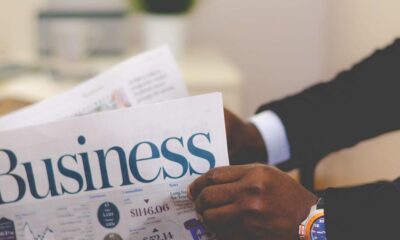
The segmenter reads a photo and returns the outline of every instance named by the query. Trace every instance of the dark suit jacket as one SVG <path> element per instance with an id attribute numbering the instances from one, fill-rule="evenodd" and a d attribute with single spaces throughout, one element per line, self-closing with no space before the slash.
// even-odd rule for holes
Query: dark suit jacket
<path id="1" fill-rule="evenodd" d="M 347 71 L 342 72 L 332 81 L 316 85 L 296 95 L 263 106 L 257 111 L 272 110 L 278 114 L 286 128 L 291 149 L 291 158 L 285 165 L 290 168 L 299 167 L 306 163 L 314 162 L 334 151 L 352 146 L 363 140 L 371 138 L 390 131 L 400 129 L 400 40 L 396 40 L 393 44 L 382 50 L 379 50 Z M 326 214 L 328 240 L 341 239 L 400 239 L 400 180 L 392 182 L 383 182 L 347 189 L 329 189 L 325 192 Z"/>

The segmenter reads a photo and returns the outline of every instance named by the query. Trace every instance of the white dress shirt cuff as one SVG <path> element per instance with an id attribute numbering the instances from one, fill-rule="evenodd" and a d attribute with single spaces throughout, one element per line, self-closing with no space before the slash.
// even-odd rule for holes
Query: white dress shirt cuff
<path id="1" fill-rule="evenodd" d="M 277 114 L 272 111 L 264 111 L 252 117 L 250 120 L 257 128 L 261 134 L 267 149 L 268 155 L 268 164 L 272 165 L 276 165 L 290 159 L 290 147 L 287 135 L 286 130 L 281 120 Z"/>

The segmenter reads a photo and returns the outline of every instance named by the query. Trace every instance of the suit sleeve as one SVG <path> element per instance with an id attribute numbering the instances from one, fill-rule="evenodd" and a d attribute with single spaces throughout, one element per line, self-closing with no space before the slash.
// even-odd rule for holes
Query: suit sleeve
<path id="1" fill-rule="evenodd" d="M 352 146 L 363 140 L 400 128 L 400 40 L 396 40 L 393 44 L 384 49 L 377 51 L 367 58 L 350 69 L 341 73 L 332 81 L 319 84 L 307 89 L 300 93 L 272 103 L 262 106 L 258 111 L 272 110 L 279 116 L 285 126 L 290 146 L 291 159 L 287 162 L 288 168 L 298 167 L 305 163 L 312 161 L 317 161 L 331 152 Z"/>
<path id="2" fill-rule="evenodd" d="M 381 182 L 352 188 L 332 189 L 328 189 L 325 194 L 325 212 L 327 239 L 332 240 L 361 239 L 399 239 L 399 223 L 398 219 L 400 215 L 400 178 L 396 181 L 392 182 Z"/>

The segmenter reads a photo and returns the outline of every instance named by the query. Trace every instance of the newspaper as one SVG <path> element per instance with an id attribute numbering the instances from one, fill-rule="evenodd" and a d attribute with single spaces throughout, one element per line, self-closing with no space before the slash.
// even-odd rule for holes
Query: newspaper
<path id="1" fill-rule="evenodd" d="M 63 94 L 59 95 L 35 105 L 0 118 L 0 130 L 12 129 L 52 121 L 69 117 L 84 115 L 90 113 L 144 104 L 153 103 L 187 96 L 187 90 L 171 53 L 166 46 L 158 49 L 148 52 L 126 61 L 114 67 L 100 75 Z"/>
<path id="2" fill-rule="evenodd" d="M 171 101 L 157 104 L 152 103 L 187 97 L 187 91 L 171 54 L 165 47 L 138 56 L 120 64 L 100 75 L 63 94 L 0 118 L 0 240 L 27 239 L 41 240 L 58 239 L 70 240 L 75 239 L 137 239 L 141 240 L 194 239 L 213 239 L 196 218 L 193 204 L 187 199 L 186 190 L 188 183 L 211 168 L 228 164 L 222 105 L 220 93 Z"/>
<path id="3" fill-rule="evenodd" d="M 192 202 L 187 197 L 187 186 L 193 179 L 215 167 L 228 165 L 228 160 L 222 98 L 220 93 L 205 95 L 93 114 L 0 132 L 0 239 L 51 240 L 55 239 L 66 240 L 78 239 L 93 240 L 105 239 L 146 240 L 158 240 L 212 239 L 197 219 Z"/>

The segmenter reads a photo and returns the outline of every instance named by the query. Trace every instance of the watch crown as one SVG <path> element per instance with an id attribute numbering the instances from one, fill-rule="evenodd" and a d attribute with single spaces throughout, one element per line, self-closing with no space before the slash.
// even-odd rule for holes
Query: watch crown
<path id="1" fill-rule="evenodd" d="M 299 235 L 301 240 L 305 239 L 306 231 L 306 229 L 304 225 L 300 225 L 299 228 Z"/>

